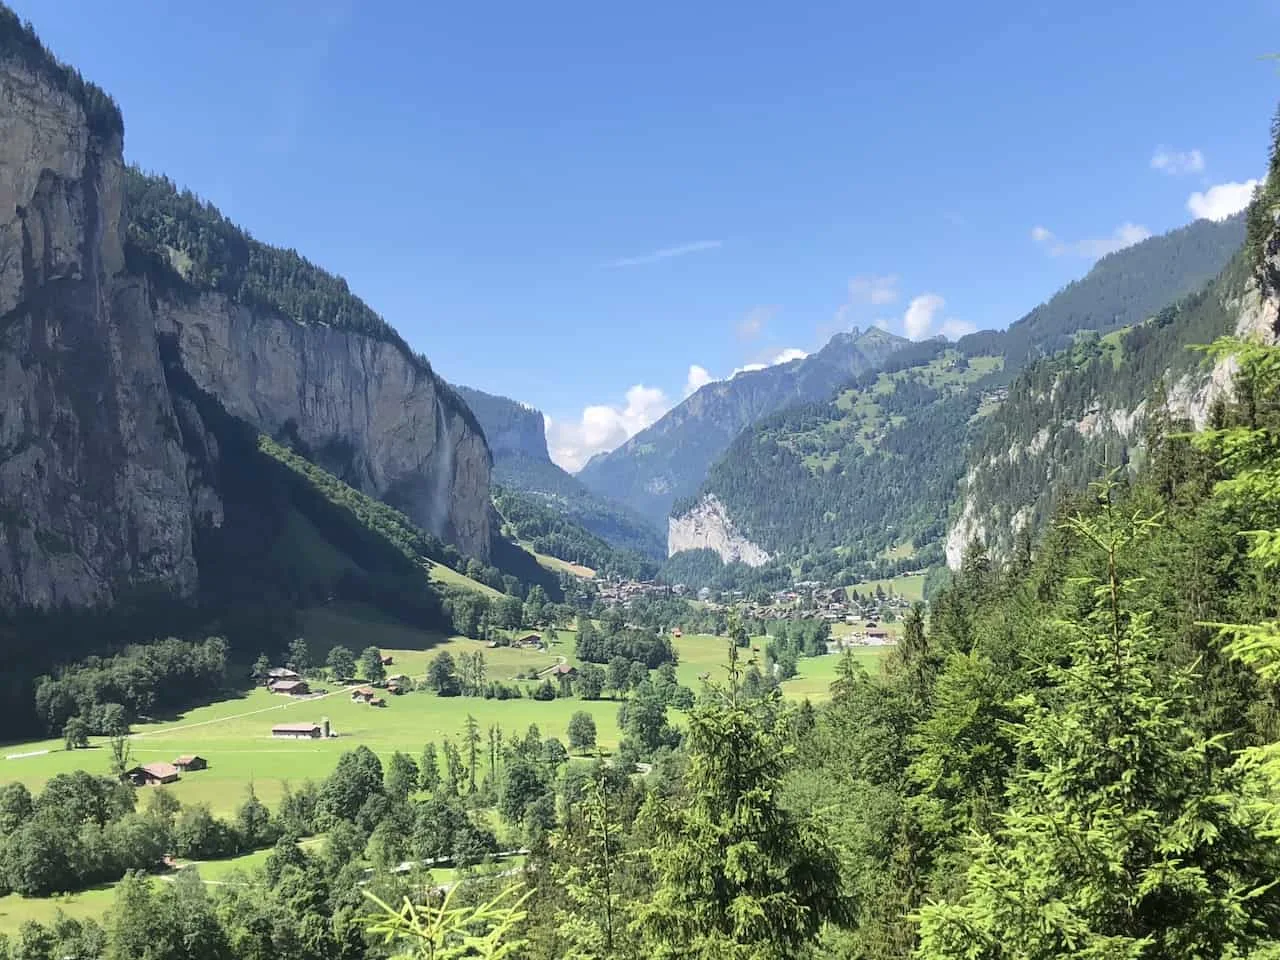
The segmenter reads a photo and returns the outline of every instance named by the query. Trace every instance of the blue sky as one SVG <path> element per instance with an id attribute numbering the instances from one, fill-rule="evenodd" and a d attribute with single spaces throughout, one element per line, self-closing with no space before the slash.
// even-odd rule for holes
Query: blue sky
<path id="1" fill-rule="evenodd" d="M 571 467 L 651 421 L 699 380 L 819 346 L 836 330 L 878 321 L 914 335 L 1008 324 L 1115 246 L 1238 206 L 1247 180 L 1261 175 L 1280 74 L 1260 57 L 1279 48 L 1280 6 L 1276 2 L 1202 3 L 671 3 L 427 4 L 397 0 L 228 0 L 212 5 L 149 0 L 10 0 L 55 51 L 114 94 L 125 112 L 127 158 L 192 188 L 265 241 L 290 246 L 343 276 L 449 379 L 530 402 L 549 414 L 556 457 Z"/>

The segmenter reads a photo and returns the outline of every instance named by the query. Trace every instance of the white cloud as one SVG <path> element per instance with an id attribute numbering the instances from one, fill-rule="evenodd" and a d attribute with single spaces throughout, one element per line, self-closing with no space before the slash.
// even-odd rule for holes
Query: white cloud
<path id="1" fill-rule="evenodd" d="M 945 300 L 939 294 L 927 293 L 914 298 L 909 305 L 903 317 L 903 330 L 909 339 L 922 339 L 928 335 L 932 327 L 935 316 L 945 307 Z"/>
<path id="2" fill-rule="evenodd" d="M 1211 186 L 1205 192 L 1193 192 L 1187 200 L 1187 209 L 1197 219 L 1223 220 L 1245 208 L 1252 198 L 1254 192 L 1260 181 L 1256 179 L 1251 179 L 1244 182 L 1230 182 Z"/>
<path id="3" fill-rule="evenodd" d="M 1154 151 L 1150 164 L 1151 168 L 1165 173 L 1169 175 L 1178 175 L 1202 172 L 1205 167 L 1205 161 L 1202 152 L 1198 149 L 1181 151 L 1161 146 Z"/>
<path id="4" fill-rule="evenodd" d="M 755 339 L 761 335 L 769 321 L 778 313 L 779 307 L 770 305 L 760 305 L 750 309 L 739 323 L 736 331 L 739 338 L 743 340 L 750 340 Z"/>
<path id="5" fill-rule="evenodd" d="M 672 406 L 662 389 L 637 384 L 626 390 L 624 406 L 594 405 L 586 407 L 577 422 L 562 423 L 547 417 L 545 422 L 551 456 L 556 463 L 570 471 L 577 471 L 595 454 L 613 449 L 661 417 Z"/>
<path id="6" fill-rule="evenodd" d="M 613 267 L 625 267 L 641 265 L 700 252 L 717 249 L 722 246 L 722 242 L 718 240 L 703 240 L 664 248 L 641 255 L 621 258 L 611 261 L 609 265 Z"/>
<path id="7" fill-rule="evenodd" d="M 730 375 L 729 380 L 740 373 L 762 370 L 772 366 L 786 363 L 807 357 L 809 353 L 801 348 L 785 348 L 766 362 L 754 362 L 735 368 Z"/>
<path id="8" fill-rule="evenodd" d="M 898 279 L 897 275 L 857 275 L 848 282 L 848 300 L 852 303 L 867 303 L 879 305 L 895 302 L 899 295 L 897 287 Z"/>
<path id="9" fill-rule="evenodd" d="M 1118 226 L 1107 236 L 1083 239 L 1072 242 L 1061 241 L 1049 228 L 1038 225 L 1033 227 L 1030 233 L 1032 240 L 1045 248 L 1053 257 L 1068 254 L 1094 259 L 1098 259 L 1104 256 L 1142 241 L 1152 236 L 1151 231 L 1143 225 L 1126 222 Z"/>
<path id="10" fill-rule="evenodd" d="M 941 333 L 949 339 L 957 340 L 968 334 L 976 332 L 977 326 L 971 322 L 950 318 L 941 324 L 939 331 Z"/>
<path id="11" fill-rule="evenodd" d="M 694 363 L 689 367 L 683 396 L 687 397 L 691 395 L 703 386 L 716 380 L 707 369 Z"/>

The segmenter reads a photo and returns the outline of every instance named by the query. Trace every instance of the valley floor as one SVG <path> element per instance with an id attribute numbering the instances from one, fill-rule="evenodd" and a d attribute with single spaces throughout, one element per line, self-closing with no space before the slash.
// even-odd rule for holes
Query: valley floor
<path id="1" fill-rule="evenodd" d="M 198 754 L 208 760 L 208 769 L 185 774 L 168 788 L 183 804 L 206 803 L 219 816 L 229 816 L 243 800 L 250 782 L 258 797 L 274 809 L 290 784 L 327 777 L 341 754 L 363 743 L 385 761 L 398 750 L 417 758 L 428 741 L 460 740 L 468 714 L 475 717 L 483 731 L 496 724 L 508 735 L 521 735 L 534 723 L 543 735 L 566 741 L 570 716 L 584 709 L 596 719 L 599 746 L 607 752 L 618 746 L 618 700 L 585 701 L 576 697 L 542 702 L 526 698 L 502 701 L 459 697 L 445 699 L 425 690 L 388 697 L 385 709 L 354 702 L 342 685 L 318 683 L 328 693 L 296 698 L 273 694 L 260 687 L 170 719 L 136 726 L 131 743 L 135 763 L 168 762 L 183 754 Z M 489 679 L 513 681 L 516 674 L 552 667 L 561 657 L 574 664 L 574 631 L 559 631 L 559 642 L 546 652 L 508 648 L 491 649 L 482 641 L 459 637 L 445 638 L 379 619 L 363 609 L 309 611 L 305 621 L 307 638 L 318 656 L 338 642 L 357 650 L 374 644 L 395 659 L 388 672 L 423 679 L 430 659 L 443 649 L 457 656 L 478 650 L 484 654 Z M 106 775 L 111 761 L 104 742 L 96 738 L 89 749 L 66 751 L 61 739 L 21 743 L 0 747 L 0 781 L 21 781 L 35 791 L 54 775 L 79 769 Z M 71 916 L 99 915 L 112 902 L 113 884 L 62 897 L 34 901 L 15 896 L 0 898 L 0 933 L 14 931 L 25 919 L 50 920 L 59 908 Z M 723 677 L 727 641 L 719 636 L 687 635 L 677 640 L 679 682 L 697 690 L 702 676 Z M 799 674 L 782 685 L 787 698 L 827 699 L 840 657 L 829 655 L 800 661 Z M 327 717 L 338 737 L 328 740 L 278 740 L 270 735 L 273 724 L 319 721 Z M 262 851 L 200 867 L 202 879 L 216 881 L 235 868 L 252 866 L 267 855 Z M 857 649 L 855 656 L 873 673 L 889 647 Z M 440 869 L 443 883 L 453 870 Z M 519 681 L 528 688 L 536 681 Z"/>

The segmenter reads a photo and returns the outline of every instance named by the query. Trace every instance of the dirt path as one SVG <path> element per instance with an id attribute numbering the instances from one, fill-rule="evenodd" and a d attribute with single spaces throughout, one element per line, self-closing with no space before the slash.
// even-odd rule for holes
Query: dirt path
<path id="1" fill-rule="evenodd" d="M 278 710 L 284 710 L 299 704 L 317 702 L 340 693 L 344 693 L 356 688 L 358 684 L 336 689 L 323 694 L 309 696 L 305 698 L 298 698 L 272 706 L 229 716 L 157 730 L 130 734 L 130 739 L 138 739 L 154 736 L 160 736 L 228 721 L 240 719 Z"/>

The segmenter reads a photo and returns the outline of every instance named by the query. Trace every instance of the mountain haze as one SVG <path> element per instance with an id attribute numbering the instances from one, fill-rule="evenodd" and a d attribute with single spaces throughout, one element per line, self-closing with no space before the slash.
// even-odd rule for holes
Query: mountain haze
<path id="1" fill-rule="evenodd" d="M 457 387 L 458 391 L 479 419 L 493 454 L 494 479 L 507 493 L 508 501 L 515 493 L 528 497 L 618 549 L 635 553 L 652 560 L 660 559 L 665 553 L 665 541 L 655 526 L 625 507 L 594 493 L 551 460 L 548 452 L 543 414 L 530 406 L 508 398 L 465 387 Z M 535 505 L 521 511 L 530 517 L 539 512 Z M 561 557 L 574 562 L 583 562 L 577 557 Z"/>

